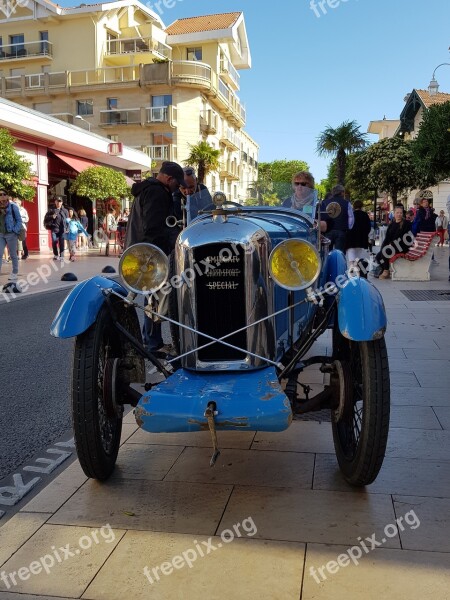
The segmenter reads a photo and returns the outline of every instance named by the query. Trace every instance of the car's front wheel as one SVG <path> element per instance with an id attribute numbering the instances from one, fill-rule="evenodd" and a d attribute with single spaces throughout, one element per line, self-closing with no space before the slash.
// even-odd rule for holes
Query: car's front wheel
<path id="1" fill-rule="evenodd" d="M 388 436 L 390 409 L 390 382 L 387 352 L 384 338 L 378 340 L 363 342 L 354 342 L 345 339 L 339 332 L 334 332 L 333 354 L 335 358 L 346 363 L 349 368 L 345 369 L 350 380 L 346 386 L 346 396 L 342 410 L 332 410 L 332 425 L 335 450 L 340 469 L 348 483 L 355 486 L 364 486 L 374 482 L 383 463 Z"/>

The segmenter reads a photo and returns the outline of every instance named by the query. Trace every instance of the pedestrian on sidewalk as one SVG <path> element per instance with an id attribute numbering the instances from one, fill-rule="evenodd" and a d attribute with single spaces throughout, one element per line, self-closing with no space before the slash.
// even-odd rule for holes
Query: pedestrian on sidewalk
<path id="1" fill-rule="evenodd" d="M 349 264 L 350 269 L 356 266 L 359 260 L 364 260 L 368 259 L 369 237 L 371 230 L 371 222 L 369 216 L 363 209 L 363 202 L 357 199 L 353 204 L 354 223 L 352 228 L 347 231 L 346 238 L 347 259 Z"/>
<path id="2" fill-rule="evenodd" d="M 18 198 L 15 198 L 14 201 L 17 206 L 18 206 L 24 228 L 25 228 L 25 233 L 27 230 L 27 225 L 29 221 L 29 216 L 27 211 L 22 205 L 22 200 Z M 26 233 L 25 237 L 23 241 L 18 240 L 18 254 L 19 260 L 27 260 L 29 253 L 26 241 Z"/>
<path id="3" fill-rule="evenodd" d="M 86 212 L 83 208 L 81 208 L 78 213 L 79 217 L 79 220 L 83 228 L 87 231 L 88 229 L 88 218 Z M 86 240 L 84 235 L 80 234 L 78 237 L 78 247 L 81 249 L 88 248 L 88 240 Z"/>
<path id="4" fill-rule="evenodd" d="M 382 271 L 378 278 L 382 279 L 386 279 L 390 278 L 389 262 L 389 258 L 395 254 L 407 252 L 412 243 L 412 235 L 407 236 L 406 234 L 410 233 L 412 225 L 411 222 L 404 218 L 404 213 L 403 206 L 399 206 L 394 208 L 394 217 L 387 229 L 385 238 L 380 250 L 375 259 Z M 388 246 L 393 252 L 388 254 L 385 250 Z"/>
<path id="5" fill-rule="evenodd" d="M 12 202 L 10 197 L 5 189 L 0 189 L 0 273 L 2 268 L 3 258 L 3 254 L 7 246 L 12 263 L 12 272 L 8 279 L 10 281 L 17 281 L 18 277 L 18 260 L 17 249 L 18 235 L 22 228 L 22 219 L 17 205 Z"/>
<path id="6" fill-rule="evenodd" d="M 180 186 L 187 187 L 182 167 L 175 162 L 164 161 L 156 178 L 150 177 L 141 182 L 133 184 L 131 189 L 134 199 L 127 225 L 125 248 L 137 243 L 146 242 L 158 246 L 166 255 L 170 254 L 174 247 L 174 241 L 172 231 L 166 222 L 167 217 L 174 215 L 173 194 Z M 143 333 L 144 343 L 150 352 L 162 352 L 164 348 L 160 321 L 154 321 L 146 314 L 144 320 Z M 146 295 L 146 304 L 149 299 Z"/>
<path id="7" fill-rule="evenodd" d="M 65 240 L 67 238 L 69 249 L 70 261 L 75 262 L 76 246 L 78 237 L 80 234 L 85 236 L 88 240 L 89 236 L 87 232 L 78 220 L 77 216 L 73 208 L 69 208 L 68 211 L 69 216 L 66 220 Z"/>
<path id="8" fill-rule="evenodd" d="M 54 200 L 54 208 L 49 210 L 44 217 L 44 226 L 51 231 L 53 256 L 53 260 L 58 260 L 58 257 L 62 262 L 64 259 L 65 242 L 64 237 L 66 221 L 69 215 L 67 210 L 63 205 L 63 200 L 62 196 L 56 196 Z"/>
<path id="9" fill-rule="evenodd" d="M 447 231 L 448 223 L 448 219 L 445 215 L 444 210 L 441 210 L 438 217 L 436 219 L 436 230 L 439 236 L 439 241 L 437 245 L 442 247 L 444 246 L 445 234 Z"/>

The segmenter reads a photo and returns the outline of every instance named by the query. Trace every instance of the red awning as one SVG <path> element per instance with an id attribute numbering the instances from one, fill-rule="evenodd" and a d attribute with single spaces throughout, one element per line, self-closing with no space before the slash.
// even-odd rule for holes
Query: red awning
<path id="1" fill-rule="evenodd" d="M 51 152 L 75 171 L 79 173 L 88 168 L 94 166 L 99 166 L 94 163 L 85 159 L 66 154 L 62 152 L 56 151 L 52 149 Z"/>

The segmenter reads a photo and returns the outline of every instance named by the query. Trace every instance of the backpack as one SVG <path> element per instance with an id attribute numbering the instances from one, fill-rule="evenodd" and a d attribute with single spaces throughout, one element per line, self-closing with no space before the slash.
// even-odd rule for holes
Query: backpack
<path id="1" fill-rule="evenodd" d="M 54 222 L 53 215 L 54 214 L 50 211 L 48 212 L 47 212 L 44 218 L 43 224 L 46 230 L 52 230 Z"/>

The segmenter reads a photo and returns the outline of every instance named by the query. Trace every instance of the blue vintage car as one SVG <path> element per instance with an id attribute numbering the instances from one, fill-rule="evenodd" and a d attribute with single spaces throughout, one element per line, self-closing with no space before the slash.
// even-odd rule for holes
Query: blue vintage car
<path id="1" fill-rule="evenodd" d="M 384 457 L 389 425 L 390 390 L 388 360 L 384 338 L 386 319 L 382 298 L 376 288 L 357 273 L 348 274 L 344 255 L 338 250 L 329 251 L 329 242 L 320 232 L 319 222 L 310 215 L 282 207 L 245 207 L 228 202 L 222 193 L 215 193 L 211 210 L 205 211 L 180 233 L 171 261 L 155 246 L 139 243 L 126 249 L 120 260 L 120 282 L 100 275 L 80 283 L 72 290 L 60 308 L 50 330 L 55 337 L 75 337 L 72 395 L 74 436 L 79 459 L 86 476 L 104 480 L 112 473 L 118 454 L 124 405 L 133 405 L 137 424 L 149 433 L 211 431 L 212 466 L 220 455 L 216 432 L 225 430 L 282 431 L 289 427 L 295 415 L 329 408 L 336 454 L 344 478 L 356 487 L 369 484 L 376 478 Z M 169 321 L 177 355 L 161 361 L 142 346 L 138 311 L 144 310 L 151 318 Z M 329 384 L 316 396 L 310 397 L 310 388 L 301 382 L 301 373 L 315 363 L 329 376 Z M 310 356 L 313 343 L 327 330 L 332 330 L 333 350 L 329 356 Z M 151 298 L 143 308 L 141 295 Z"/>

